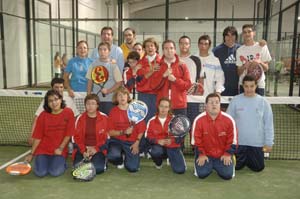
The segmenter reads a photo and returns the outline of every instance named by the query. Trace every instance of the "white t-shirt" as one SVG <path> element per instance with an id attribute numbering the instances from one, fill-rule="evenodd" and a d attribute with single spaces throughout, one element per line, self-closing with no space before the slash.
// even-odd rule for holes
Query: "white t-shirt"
<path id="1" fill-rule="evenodd" d="M 78 115 L 79 115 L 79 111 L 77 109 L 74 101 L 73 98 L 72 98 L 69 96 L 64 96 L 63 99 L 65 101 L 67 108 L 68 106 L 71 110 L 72 109 L 73 112 L 75 117 Z M 44 107 L 44 101 L 43 99 L 35 114 L 37 116 L 39 116 L 41 112 L 45 111 L 44 110 L 43 105 Z"/>
<path id="2" fill-rule="evenodd" d="M 272 59 L 269 52 L 268 48 L 266 45 L 262 47 L 260 46 L 258 42 L 257 41 L 254 45 L 250 46 L 243 45 L 239 48 L 237 49 L 236 60 L 237 58 L 236 64 L 239 68 L 240 67 L 248 61 L 256 60 L 260 60 L 263 62 L 270 62 Z M 262 77 L 258 80 L 257 85 L 258 83 L 258 88 L 265 88 L 265 75 L 266 74 L 262 73 Z M 246 69 L 240 76 L 239 79 L 239 85 L 242 85 L 242 81 L 243 79 L 247 73 Z"/>

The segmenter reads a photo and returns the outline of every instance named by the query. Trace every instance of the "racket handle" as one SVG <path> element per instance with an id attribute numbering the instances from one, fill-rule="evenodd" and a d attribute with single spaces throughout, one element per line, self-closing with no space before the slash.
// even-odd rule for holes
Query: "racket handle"
<path id="1" fill-rule="evenodd" d="M 106 94 L 102 93 L 102 96 L 105 97 L 106 97 Z"/>

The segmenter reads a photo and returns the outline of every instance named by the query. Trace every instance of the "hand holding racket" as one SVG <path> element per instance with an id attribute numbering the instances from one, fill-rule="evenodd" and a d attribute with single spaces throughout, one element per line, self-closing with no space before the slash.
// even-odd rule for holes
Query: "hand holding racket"
<path id="1" fill-rule="evenodd" d="M 147 115 L 148 111 L 148 109 L 147 105 L 143 102 L 138 100 L 133 100 L 129 105 L 127 110 L 127 114 L 131 127 L 129 128 L 133 128 L 134 125 L 144 120 Z M 132 129 L 130 133 L 126 132 L 126 136 L 128 136 L 129 137 L 132 132 Z"/>
<path id="2" fill-rule="evenodd" d="M 107 69 L 105 68 L 107 67 L 101 66 L 95 66 L 92 70 L 91 77 L 93 82 L 96 84 L 100 87 L 100 89 L 97 93 L 98 96 L 99 92 L 101 92 L 104 87 L 106 82 L 107 82 L 109 75 L 109 73 Z M 105 95 L 106 94 L 102 93 L 102 96 L 105 97 Z"/>
<path id="3" fill-rule="evenodd" d="M 75 165 L 73 171 L 72 170 L 72 175 L 75 180 L 84 181 L 89 181 L 93 180 L 96 175 L 96 170 L 92 162 L 91 163 L 88 159 L 84 158 L 84 159 Z"/>

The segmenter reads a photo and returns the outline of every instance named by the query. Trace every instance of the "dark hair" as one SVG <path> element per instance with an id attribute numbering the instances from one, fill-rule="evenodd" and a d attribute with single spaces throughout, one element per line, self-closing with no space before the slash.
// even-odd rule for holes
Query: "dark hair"
<path id="1" fill-rule="evenodd" d="M 140 59 L 140 54 L 139 53 L 135 51 L 132 51 L 128 54 L 127 59 L 127 60 L 131 59 L 139 61 Z"/>
<path id="2" fill-rule="evenodd" d="M 167 101 L 169 104 L 169 108 L 168 115 L 171 115 L 169 116 L 173 115 L 173 112 L 171 108 L 172 106 L 171 100 L 170 99 L 166 97 L 163 97 L 159 99 L 157 107 L 157 114 L 159 114 L 159 104 L 163 101 Z"/>
<path id="3" fill-rule="evenodd" d="M 100 102 L 99 98 L 96 94 L 92 93 L 93 94 L 89 94 L 85 97 L 84 102 L 85 106 L 88 100 L 95 100 L 96 101 L 98 106 L 100 106 Z"/>
<path id="4" fill-rule="evenodd" d="M 232 35 L 234 35 L 236 39 L 237 42 L 238 38 L 238 34 L 237 29 L 233 26 L 229 26 L 225 28 L 223 32 L 223 42 L 225 42 L 225 36 L 229 35 L 227 34 L 230 33 Z"/>
<path id="5" fill-rule="evenodd" d="M 106 46 L 109 50 L 110 52 L 111 50 L 111 45 L 107 42 L 100 42 L 98 46 L 98 50 L 99 50 L 101 46 Z"/>
<path id="6" fill-rule="evenodd" d="M 143 45 L 142 45 L 145 50 L 146 46 L 146 43 L 153 43 L 155 45 L 156 49 L 156 53 L 158 53 L 159 49 L 159 45 L 157 41 L 156 42 L 155 38 L 151 37 L 149 38 L 147 38 L 147 39 L 143 41 Z"/>
<path id="7" fill-rule="evenodd" d="M 211 39 L 209 35 L 203 35 L 199 37 L 198 41 L 198 45 L 199 45 L 201 40 L 208 40 L 209 42 L 209 46 L 211 46 Z"/>
<path id="8" fill-rule="evenodd" d="M 56 77 L 52 79 L 51 84 L 52 89 L 54 85 L 57 84 L 64 84 L 64 80 L 65 79 Z"/>
<path id="9" fill-rule="evenodd" d="M 162 49 L 164 49 L 164 45 L 168 43 L 172 43 L 173 44 L 175 49 L 176 49 L 176 45 L 174 41 L 169 39 L 165 40 L 162 44 Z"/>
<path id="10" fill-rule="evenodd" d="M 127 28 L 122 32 L 124 33 L 129 30 L 130 31 L 133 33 L 134 36 L 136 33 L 136 31 L 132 28 L 129 27 Z"/>
<path id="11" fill-rule="evenodd" d="M 57 91 L 53 90 L 48 90 L 44 98 L 44 103 L 43 107 L 46 112 L 51 113 L 52 111 L 53 110 L 49 107 L 49 103 L 48 98 L 51 96 L 57 96 L 60 100 L 61 98 L 62 103 L 61 101 L 61 109 L 65 108 L 66 106 L 65 101 L 63 99 L 62 95 L 59 95 L 61 94 Z"/>
<path id="12" fill-rule="evenodd" d="M 251 28 L 253 32 L 254 30 L 255 32 L 255 26 L 252 24 L 245 24 L 242 26 L 242 30 L 244 30 L 246 28 Z"/>
<path id="13" fill-rule="evenodd" d="M 211 98 L 216 97 L 220 100 L 218 101 L 221 101 L 220 95 L 216 93 L 211 93 L 208 95 L 207 96 L 205 100 L 206 105 L 207 104 L 210 97 Z"/>
<path id="14" fill-rule="evenodd" d="M 132 100 L 130 96 L 130 91 L 129 93 L 128 89 L 123 86 L 121 86 L 115 90 L 112 98 L 112 102 L 114 105 L 118 105 L 119 104 L 117 100 L 117 96 L 119 92 L 120 93 L 127 94 L 128 99 L 127 101 L 129 104 Z"/>
<path id="15" fill-rule="evenodd" d="M 255 77 L 251 75 L 247 75 L 243 78 L 242 83 L 243 84 L 245 84 L 243 83 L 247 81 L 250 82 L 248 81 L 253 82 L 251 81 L 255 82 L 255 85 L 257 85 L 257 80 L 255 80 Z"/>
<path id="16" fill-rule="evenodd" d="M 102 28 L 101 31 L 101 36 L 102 34 L 105 30 L 110 30 L 112 34 L 113 37 L 114 34 L 113 29 L 111 27 L 107 26 L 106 26 Z"/>
<path id="17" fill-rule="evenodd" d="M 143 44 L 138 42 L 136 43 L 135 43 L 133 47 L 140 45 L 143 49 Z"/>
<path id="18" fill-rule="evenodd" d="M 86 44 L 86 45 L 88 49 L 88 45 L 87 41 L 83 40 L 81 40 L 77 42 L 76 47 L 76 48 L 82 43 Z"/>
<path id="19" fill-rule="evenodd" d="M 191 41 L 190 37 L 189 37 L 185 35 L 184 35 L 179 38 L 179 42 L 180 44 L 180 40 L 183 39 L 188 39 L 190 43 Z"/>

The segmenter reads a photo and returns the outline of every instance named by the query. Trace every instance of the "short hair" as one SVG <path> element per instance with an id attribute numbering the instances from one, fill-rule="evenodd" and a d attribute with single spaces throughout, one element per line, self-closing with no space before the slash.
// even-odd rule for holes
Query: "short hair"
<path id="1" fill-rule="evenodd" d="M 198 45 L 199 45 L 201 40 L 208 40 L 209 42 L 209 46 L 211 46 L 211 41 L 212 43 L 210 36 L 208 35 L 203 35 L 199 37 L 198 41 Z"/>
<path id="2" fill-rule="evenodd" d="M 255 26 L 252 24 L 245 24 L 242 26 L 242 30 L 244 30 L 246 28 L 251 28 L 253 32 L 254 30 L 255 32 Z"/>
<path id="3" fill-rule="evenodd" d="M 93 94 L 89 94 L 85 97 L 84 102 L 85 106 L 87 102 L 87 101 L 91 100 L 95 100 L 96 101 L 98 106 L 100 106 L 100 102 L 99 98 L 96 94 L 92 93 Z"/>
<path id="4" fill-rule="evenodd" d="M 127 59 L 127 60 L 131 59 L 139 61 L 140 59 L 140 54 L 139 53 L 135 51 L 132 51 L 128 54 Z"/>
<path id="5" fill-rule="evenodd" d="M 112 34 L 112 37 L 114 35 L 114 31 L 113 31 L 112 27 L 106 26 L 102 28 L 101 31 L 101 36 L 102 34 L 105 30 L 110 30 Z"/>
<path id="6" fill-rule="evenodd" d="M 62 109 L 66 107 L 65 101 L 64 101 L 62 96 L 58 91 L 52 90 L 48 90 L 44 98 L 44 103 L 43 107 L 46 112 L 51 113 L 52 111 L 51 107 L 50 109 L 48 102 L 49 104 L 48 98 L 51 96 L 57 96 L 60 100 L 61 98 L 62 103 L 61 101 L 61 107 Z"/>
<path id="7" fill-rule="evenodd" d="M 157 41 L 156 41 L 154 37 L 149 37 L 151 38 L 147 38 L 147 39 L 143 41 L 143 45 L 142 45 L 144 49 L 146 48 L 146 44 L 149 43 L 153 43 L 155 45 L 156 49 L 156 53 L 158 53 L 159 49 L 159 45 Z"/>
<path id="8" fill-rule="evenodd" d="M 77 42 L 76 47 L 76 48 L 82 43 L 86 44 L 87 48 L 89 47 L 87 41 L 83 40 L 81 40 Z"/>
<path id="9" fill-rule="evenodd" d="M 111 45 L 107 42 L 100 42 L 98 46 L 98 50 L 99 50 L 101 46 L 106 46 L 109 50 L 110 52 L 111 50 Z"/>
<path id="10" fill-rule="evenodd" d="M 180 44 L 180 40 L 183 39 L 188 39 L 190 43 L 191 41 L 190 37 L 189 37 L 185 35 L 184 35 L 179 38 L 179 42 Z"/>
<path id="11" fill-rule="evenodd" d="M 250 82 L 248 81 L 253 82 L 251 81 L 255 82 L 255 85 L 257 85 L 257 81 L 253 75 L 247 75 L 243 78 L 242 83 L 243 84 L 245 84 L 243 83 L 247 81 Z"/>
<path id="12" fill-rule="evenodd" d="M 128 27 L 122 32 L 124 33 L 129 30 L 130 31 L 134 34 L 132 35 L 136 35 L 136 33 L 135 29 L 131 28 L 132 27 Z"/>
<path id="13" fill-rule="evenodd" d="M 166 97 L 163 97 L 159 99 L 157 107 L 157 115 L 159 112 L 159 104 L 163 101 L 167 101 L 169 104 L 169 108 L 168 115 L 171 115 L 169 116 L 173 115 L 173 112 L 171 108 L 172 106 L 171 100 L 170 99 Z"/>
<path id="14" fill-rule="evenodd" d="M 140 45 L 143 49 L 143 44 L 138 42 L 136 42 L 133 47 Z"/>
<path id="15" fill-rule="evenodd" d="M 114 105 L 118 105 L 119 104 L 117 100 L 117 95 L 120 93 L 126 94 L 128 98 L 127 102 L 130 103 L 132 100 L 130 96 L 130 91 L 129 93 L 128 89 L 123 86 L 121 86 L 115 90 L 112 98 L 112 102 Z"/>
<path id="16" fill-rule="evenodd" d="M 223 32 L 223 40 L 225 43 L 225 36 L 229 35 L 227 34 L 230 33 L 232 35 L 234 35 L 236 39 L 237 42 L 238 38 L 238 34 L 237 29 L 233 26 L 229 26 L 225 28 Z"/>
<path id="17" fill-rule="evenodd" d="M 168 43 L 172 43 L 173 44 L 175 49 L 176 49 L 176 45 L 174 41 L 169 39 L 165 40 L 162 44 L 162 49 L 164 49 L 164 45 Z"/>
<path id="18" fill-rule="evenodd" d="M 52 89 L 54 85 L 57 84 L 64 84 L 64 80 L 65 79 L 56 77 L 52 79 L 51 84 Z"/>
<path id="19" fill-rule="evenodd" d="M 211 98 L 217 97 L 221 103 L 221 99 L 219 94 L 215 93 L 211 93 L 208 95 L 207 96 L 205 100 L 206 105 L 207 104 L 210 97 Z"/>

